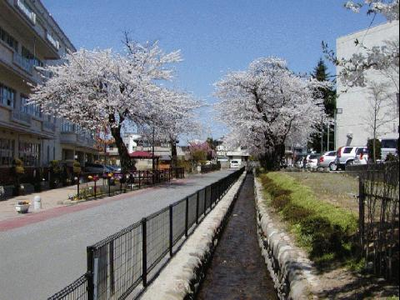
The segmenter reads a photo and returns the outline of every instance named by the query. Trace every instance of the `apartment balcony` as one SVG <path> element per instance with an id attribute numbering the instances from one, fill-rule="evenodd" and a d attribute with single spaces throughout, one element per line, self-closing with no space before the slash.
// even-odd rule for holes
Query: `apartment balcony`
<path id="1" fill-rule="evenodd" d="M 11 121 L 24 125 L 29 126 L 31 126 L 32 122 L 32 117 L 28 114 L 17 110 L 13 110 L 11 114 Z"/>
<path id="2" fill-rule="evenodd" d="M 13 63 L 31 75 L 33 74 L 34 66 L 33 61 L 26 58 L 15 52 L 13 54 Z"/>
<path id="3" fill-rule="evenodd" d="M 95 140 L 84 135 L 78 134 L 76 132 L 72 131 L 62 131 L 60 135 L 60 143 L 63 144 L 68 144 L 73 145 L 79 147 L 95 149 Z"/>
<path id="4" fill-rule="evenodd" d="M 49 132 L 54 133 L 56 129 L 56 125 L 54 123 L 47 121 L 43 121 L 42 126 L 42 130 L 45 131 Z"/>
<path id="5" fill-rule="evenodd" d="M 94 148 L 96 145 L 96 141 L 92 138 L 86 138 L 86 145 L 89 147 Z"/>
<path id="6" fill-rule="evenodd" d="M 54 48 L 58 50 L 60 49 L 60 45 L 59 41 L 58 41 L 48 32 L 46 32 L 46 39 Z"/>
<path id="7" fill-rule="evenodd" d="M 36 37 L 35 42 L 35 52 L 41 54 L 40 56 L 45 57 L 50 60 L 59 59 L 60 55 L 59 50 L 61 46 L 60 40 L 57 46 L 57 43 L 60 33 L 51 18 L 44 16 L 40 18 L 41 22 L 39 22 L 39 17 L 33 10 L 43 11 L 43 7 L 40 1 L 30 1 L 32 8 L 25 4 L 25 2 L 21 0 L 5 0 L 0 2 L 0 6 L 1 16 L 6 23 L 13 24 L 14 28 L 18 31 L 18 35 L 15 38 L 22 44 L 31 42 L 33 37 Z M 52 34 L 53 39 L 47 38 L 47 33 Z"/>
<path id="8" fill-rule="evenodd" d="M 36 23 L 36 14 L 28 7 L 25 4 L 22 0 L 15 0 L 15 5 L 25 16 L 34 26 Z"/>

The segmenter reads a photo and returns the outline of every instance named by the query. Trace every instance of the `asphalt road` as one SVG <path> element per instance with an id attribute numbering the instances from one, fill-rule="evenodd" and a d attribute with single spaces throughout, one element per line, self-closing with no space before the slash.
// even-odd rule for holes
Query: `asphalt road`
<path id="1" fill-rule="evenodd" d="M 45 299 L 69 284 L 86 272 L 86 247 L 95 243 L 112 234 L 169 205 L 179 200 L 201 188 L 226 176 L 232 172 L 227 170 L 203 175 L 194 176 L 179 184 L 172 184 L 130 195 L 123 199 L 115 201 L 96 200 L 102 204 L 77 211 L 68 213 L 36 223 L 6 231 L 0 233 L 0 300 L 26 300 Z"/>

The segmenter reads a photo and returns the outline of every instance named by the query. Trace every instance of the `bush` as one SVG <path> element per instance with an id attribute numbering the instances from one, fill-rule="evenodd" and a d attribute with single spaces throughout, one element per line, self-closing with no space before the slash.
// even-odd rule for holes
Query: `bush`
<path id="1" fill-rule="evenodd" d="M 15 158 L 12 163 L 13 169 L 15 174 L 18 175 L 23 175 L 25 172 L 23 161 L 21 159 Z"/>
<path id="2" fill-rule="evenodd" d="M 303 220 L 314 214 L 309 210 L 300 206 L 290 203 L 282 210 L 282 214 L 283 214 L 285 220 L 288 221 L 293 224 L 300 224 L 304 221 Z"/>
<path id="3" fill-rule="evenodd" d="M 377 139 L 375 139 L 375 143 L 376 153 L 374 157 L 374 149 L 373 145 L 374 143 L 374 139 L 369 139 L 367 143 L 367 146 L 369 154 L 369 159 L 373 161 L 375 156 L 375 160 L 381 159 L 381 142 Z"/>
<path id="4" fill-rule="evenodd" d="M 76 174 L 80 174 L 81 172 L 81 164 L 76 160 L 74 160 L 73 163 L 73 173 Z"/>
<path id="5" fill-rule="evenodd" d="M 290 197 L 287 195 L 280 195 L 280 196 L 272 198 L 271 204 L 275 209 L 279 210 L 279 211 L 284 209 L 290 202 Z"/>
<path id="6" fill-rule="evenodd" d="M 323 218 L 319 217 L 309 217 L 302 220 L 301 225 L 301 234 L 306 236 L 311 235 L 312 236 L 311 243 L 312 249 L 310 253 L 311 257 L 320 257 L 327 253 L 335 253 L 338 258 L 346 251 L 344 245 L 347 239 L 345 237 L 346 233 L 337 225 L 333 225 L 327 220 Z"/>
<path id="7" fill-rule="evenodd" d="M 391 153 L 387 153 L 389 154 L 387 155 L 385 161 L 388 162 L 399 162 L 399 156 L 395 155 Z"/>

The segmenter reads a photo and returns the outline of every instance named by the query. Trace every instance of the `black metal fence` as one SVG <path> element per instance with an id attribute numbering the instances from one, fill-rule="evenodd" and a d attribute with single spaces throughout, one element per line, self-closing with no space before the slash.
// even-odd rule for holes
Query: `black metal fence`
<path id="1" fill-rule="evenodd" d="M 219 170 L 221 169 L 221 164 L 219 163 L 216 164 L 204 165 L 201 166 L 201 173 L 207 173 Z"/>
<path id="2" fill-rule="evenodd" d="M 167 182 L 174 178 L 180 179 L 184 177 L 184 168 L 174 168 L 172 169 L 158 170 L 152 171 L 148 170 L 142 171 L 133 171 L 125 174 L 121 173 L 86 173 L 76 177 L 75 180 L 77 183 L 77 192 L 74 198 L 77 199 L 95 199 L 104 196 L 110 196 L 138 189 L 145 187 Z"/>
<path id="3" fill-rule="evenodd" d="M 398 281 L 399 255 L 399 162 L 392 163 L 370 164 L 359 174 L 359 222 L 360 244 L 367 268 L 377 275 L 385 277 L 387 279 Z"/>
<path id="4" fill-rule="evenodd" d="M 244 167 L 226 177 L 153 214 L 109 237 L 87 248 L 87 272 L 73 283 L 48 299 L 54 300 L 65 299 L 99 299 L 124 299 L 137 288 L 145 288 L 156 276 L 159 269 L 174 255 L 186 238 L 196 227 L 236 181 L 244 171 Z"/>

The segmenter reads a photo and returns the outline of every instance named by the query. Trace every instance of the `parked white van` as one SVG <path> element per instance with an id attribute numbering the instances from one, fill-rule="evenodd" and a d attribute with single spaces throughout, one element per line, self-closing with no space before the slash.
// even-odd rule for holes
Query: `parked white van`
<path id="1" fill-rule="evenodd" d="M 385 138 L 380 140 L 381 142 L 381 158 L 384 162 L 385 161 L 388 154 L 390 153 L 394 155 L 398 155 L 398 149 L 397 151 L 398 143 L 398 139 L 395 139 Z"/>
<path id="2" fill-rule="evenodd" d="M 230 163 L 230 168 L 240 168 L 241 164 L 241 161 L 237 160 L 231 160 Z"/>

